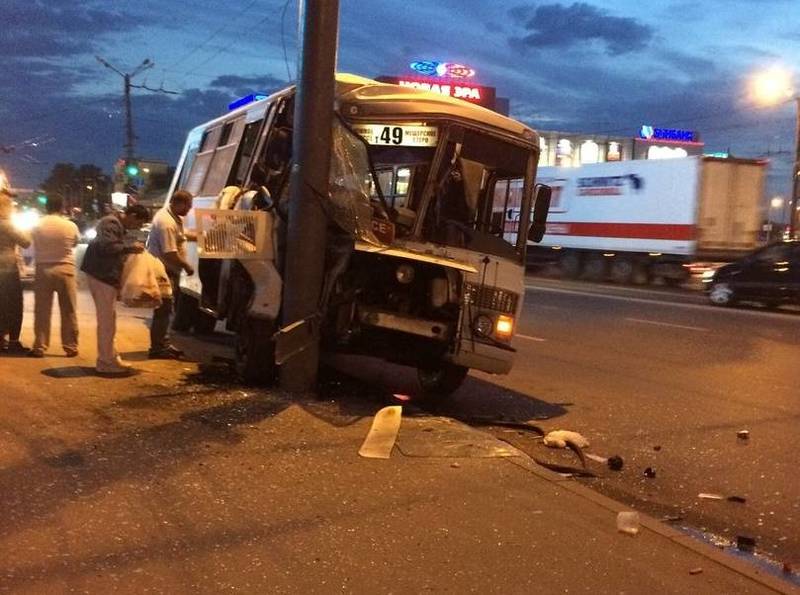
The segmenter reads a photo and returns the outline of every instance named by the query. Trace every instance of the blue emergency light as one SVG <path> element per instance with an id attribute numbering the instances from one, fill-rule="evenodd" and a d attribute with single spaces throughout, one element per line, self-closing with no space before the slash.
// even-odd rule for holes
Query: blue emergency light
<path id="1" fill-rule="evenodd" d="M 234 101 L 228 105 L 228 110 L 234 110 L 238 108 L 253 102 L 265 99 L 269 96 L 263 92 L 256 92 L 240 98 Z"/>

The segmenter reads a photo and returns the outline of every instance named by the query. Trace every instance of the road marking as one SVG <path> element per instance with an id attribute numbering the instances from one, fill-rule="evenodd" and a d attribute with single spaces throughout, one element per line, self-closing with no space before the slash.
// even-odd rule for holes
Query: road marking
<path id="1" fill-rule="evenodd" d="M 625 320 L 638 323 L 669 327 L 702 332 L 708 332 L 709 328 L 690 326 L 677 324 L 636 318 L 626 317 Z"/>
<path id="2" fill-rule="evenodd" d="M 515 336 L 522 339 L 538 342 L 544 342 L 547 340 L 545 339 L 540 337 L 530 336 L 522 334 L 516 334 Z"/>
<path id="3" fill-rule="evenodd" d="M 745 316 L 764 318 L 770 318 L 783 321 L 800 323 L 800 316 L 793 313 L 766 312 L 728 308 L 715 307 L 709 304 L 708 305 L 667 301 L 615 295 L 603 294 L 597 292 L 555 288 L 524 284 L 527 290 L 574 295 L 586 297 L 592 297 L 616 301 L 623 301 L 654 305 L 670 306 L 680 308 L 700 310 L 722 315 Z M 526 300 L 525 307 L 533 305 L 530 300 Z"/>

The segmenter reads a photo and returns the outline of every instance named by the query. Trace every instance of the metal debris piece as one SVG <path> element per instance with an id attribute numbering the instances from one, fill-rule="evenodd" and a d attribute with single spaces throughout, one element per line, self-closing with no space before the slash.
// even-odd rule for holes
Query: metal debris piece
<path id="1" fill-rule="evenodd" d="M 755 548 L 756 543 L 756 539 L 752 537 L 740 535 L 737 538 L 737 549 L 741 551 L 752 552 Z"/>
<path id="2" fill-rule="evenodd" d="M 644 471 L 644 476 L 648 478 L 655 478 L 656 476 L 656 471 L 655 469 L 651 467 L 647 467 Z"/>
<path id="3" fill-rule="evenodd" d="M 679 522 L 683 520 L 683 517 L 679 515 L 667 515 L 660 519 L 664 522 Z"/>
<path id="4" fill-rule="evenodd" d="M 746 498 L 739 496 L 735 495 L 727 496 L 727 500 L 731 502 L 742 503 L 746 503 Z"/>
<path id="5" fill-rule="evenodd" d="M 608 458 L 607 464 L 611 470 L 618 471 L 622 470 L 624 463 L 622 458 L 618 454 Z"/>
<path id="6" fill-rule="evenodd" d="M 748 430 L 744 429 L 737 432 L 737 438 L 741 440 L 748 440 L 750 436 Z"/>
<path id="7" fill-rule="evenodd" d="M 697 575 L 702 573 L 703 571 L 703 569 L 699 567 L 698 567 L 690 570 L 689 569 L 689 574 L 692 575 Z"/>
<path id="8" fill-rule="evenodd" d="M 608 462 L 608 458 L 600 456 L 595 454 L 589 453 L 585 453 L 586 458 L 602 464 L 607 464 Z"/>
<path id="9" fill-rule="evenodd" d="M 535 463 L 548 469 L 564 475 L 582 477 L 598 477 L 594 473 L 585 469 L 581 469 L 565 465 L 547 462 L 537 458 L 533 458 Z"/>
<path id="10" fill-rule="evenodd" d="M 661 450 L 662 447 L 659 445 L 655 445 L 654 447 L 653 445 L 653 450 L 657 452 Z"/>
<path id="11" fill-rule="evenodd" d="M 723 496 L 715 493 L 701 493 L 697 496 L 702 499 L 715 500 L 724 500 Z"/>
<path id="12" fill-rule="evenodd" d="M 359 451 L 359 455 L 366 458 L 373 458 L 388 459 L 394 446 L 397 435 L 400 427 L 402 412 L 402 406 L 390 406 L 383 408 L 376 413 L 371 427 Z"/>

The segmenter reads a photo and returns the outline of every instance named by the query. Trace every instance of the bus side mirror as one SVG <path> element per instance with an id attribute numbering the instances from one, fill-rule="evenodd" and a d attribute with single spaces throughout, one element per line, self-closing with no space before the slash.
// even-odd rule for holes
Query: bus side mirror
<path id="1" fill-rule="evenodd" d="M 546 231 L 546 223 L 551 201 L 552 193 L 552 187 L 542 184 L 537 184 L 534 189 L 534 204 L 532 222 L 528 231 L 527 240 L 537 243 L 541 241 Z"/>

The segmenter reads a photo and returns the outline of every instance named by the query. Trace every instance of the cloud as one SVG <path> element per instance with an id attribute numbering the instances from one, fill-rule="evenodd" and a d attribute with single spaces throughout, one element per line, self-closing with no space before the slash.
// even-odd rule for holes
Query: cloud
<path id="1" fill-rule="evenodd" d="M 145 24 L 145 20 L 140 16 L 118 9 L 98 8 L 91 3 L 45 2 L 41 0 L 6 0 L 3 7 L 3 33 L 0 37 L 0 55 L 23 57 L 47 57 L 71 55 L 89 52 L 95 47 L 101 37 L 112 32 L 127 32 Z"/>
<path id="2" fill-rule="evenodd" d="M 513 8 L 509 11 L 510 16 L 522 22 L 523 28 L 530 33 L 521 37 L 515 36 L 509 39 L 512 45 L 539 48 L 564 48 L 576 46 L 583 42 L 590 41 L 603 42 L 609 55 L 618 55 L 637 51 L 646 47 L 654 35 L 652 28 L 639 22 L 635 18 L 611 16 L 607 11 L 582 2 L 576 2 L 568 6 L 556 3 L 536 6 L 521 6 Z"/>
<path id="3" fill-rule="evenodd" d="M 232 91 L 232 94 L 238 96 L 245 95 L 257 91 L 261 91 L 269 93 L 276 91 L 287 86 L 286 82 L 270 75 L 253 75 L 249 76 L 231 75 L 222 75 L 217 77 L 209 83 L 209 87 L 217 89 L 222 89 Z"/>

